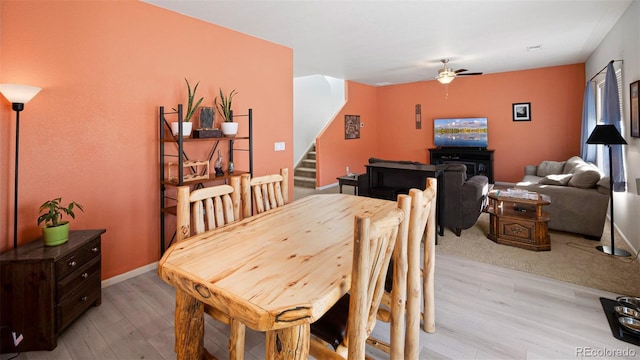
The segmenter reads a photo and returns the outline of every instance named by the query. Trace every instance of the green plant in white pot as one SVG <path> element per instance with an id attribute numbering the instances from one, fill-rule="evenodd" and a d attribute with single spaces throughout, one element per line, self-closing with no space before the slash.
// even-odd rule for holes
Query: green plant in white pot
<path id="1" fill-rule="evenodd" d="M 233 122 L 232 109 L 232 101 L 234 96 L 237 95 L 237 91 L 235 89 L 230 92 L 228 96 L 225 96 L 221 89 L 219 89 L 219 95 L 220 101 L 217 96 L 214 100 L 214 104 L 224 121 L 221 125 L 221 130 L 224 136 L 231 137 L 235 136 L 238 131 L 238 123 Z"/>
<path id="2" fill-rule="evenodd" d="M 73 201 L 66 206 L 61 204 L 62 198 L 57 198 L 52 200 L 47 201 L 40 206 L 40 214 L 38 218 L 38 225 L 44 222 L 44 226 L 42 227 L 43 235 L 43 239 L 46 246 L 55 246 L 60 245 L 68 241 L 69 235 L 69 221 L 63 221 L 62 219 L 63 213 L 75 219 L 75 215 L 74 210 L 77 209 L 81 211 L 84 211 L 82 206 L 78 203 Z"/>
<path id="3" fill-rule="evenodd" d="M 185 78 L 186 86 L 187 84 L 188 95 L 187 106 L 183 121 L 183 136 L 189 136 L 192 131 L 192 126 L 191 119 L 194 114 L 199 106 L 203 101 L 204 97 L 202 97 L 194 104 L 195 97 L 199 82 L 196 83 L 192 90 L 188 80 Z M 172 132 L 174 136 L 179 134 L 179 122 L 172 122 Z"/>

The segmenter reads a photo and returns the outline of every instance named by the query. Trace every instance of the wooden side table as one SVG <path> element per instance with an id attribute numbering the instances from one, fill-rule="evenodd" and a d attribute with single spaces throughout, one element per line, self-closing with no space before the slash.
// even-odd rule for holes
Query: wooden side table
<path id="1" fill-rule="evenodd" d="M 542 207 L 551 203 L 548 196 L 529 191 L 528 197 L 521 198 L 509 196 L 509 192 L 501 191 L 492 191 L 488 196 L 489 200 L 490 228 L 488 238 L 496 243 L 508 245 L 536 251 L 546 251 L 551 250 L 550 241 L 548 230 L 549 214 Z"/>
<path id="2" fill-rule="evenodd" d="M 350 175 L 346 175 L 335 178 L 338 180 L 339 186 L 339 192 L 342 193 L 342 185 L 346 185 L 354 187 L 354 195 L 358 195 L 358 174 L 354 174 Z"/>

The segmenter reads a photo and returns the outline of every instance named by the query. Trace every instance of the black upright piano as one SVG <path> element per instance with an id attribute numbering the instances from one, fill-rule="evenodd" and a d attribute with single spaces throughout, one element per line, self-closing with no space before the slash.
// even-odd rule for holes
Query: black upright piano
<path id="1" fill-rule="evenodd" d="M 438 179 L 438 184 L 436 202 L 436 221 L 441 231 L 442 229 L 439 212 L 442 191 L 441 176 L 443 172 L 442 167 L 417 163 L 399 162 L 376 162 L 365 165 L 366 169 L 366 174 L 359 175 L 358 182 L 358 195 L 372 197 L 396 201 L 398 194 L 407 194 L 411 188 L 416 188 L 422 190 L 426 189 L 426 184 L 427 178 L 434 178 Z"/>

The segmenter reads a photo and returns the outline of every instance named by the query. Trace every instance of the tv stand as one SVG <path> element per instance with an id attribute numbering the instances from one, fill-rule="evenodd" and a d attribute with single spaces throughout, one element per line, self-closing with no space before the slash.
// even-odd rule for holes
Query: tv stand
<path id="1" fill-rule="evenodd" d="M 473 147 L 440 147 L 428 149 L 430 154 L 430 165 L 437 165 L 451 163 L 461 163 L 466 165 L 467 169 L 467 177 L 478 175 L 482 175 L 487 176 L 489 183 L 494 183 L 493 168 L 493 156 L 494 150 L 485 148 Z"/>

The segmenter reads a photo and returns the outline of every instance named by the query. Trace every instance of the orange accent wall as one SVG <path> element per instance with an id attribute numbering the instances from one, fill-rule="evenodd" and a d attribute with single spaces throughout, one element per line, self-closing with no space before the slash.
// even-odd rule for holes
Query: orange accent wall
<path id="1" fill-rule="evenodd" d="M 102 277 L 105 279 L 159 260 L 159 211 L 158 106 L 170 108 L 186 101 L 185 76 L 193 84 L 200 80 L 198 95 L 206 97 L 203 103 L 211 106 L 220 86 L 225 92 L 238 89 L 233 106 L 235 114 L 243 114 L 252 107 L 254 115 L 254 174 L 277 173 L 281 167 L 293 168 L 293 55 L 291 49 L 136 1 L 85 1 L 64 2 L 1 1 L 0 6 L 0 82 L 34 85 L 44 88 L 22 111 L 20 126 L 19 243 L 31 242 L 41 234 L 36 222 L 39 205 L 46 200 L 61 196 L 64 201 L 75 200 L 85 206 L 85 212 L 77 214 L 71 229 L 104 228 Z M 13 246 L 13 168 L 15 141 L 15 115 L 4 98 L 0 103 L 0 230 L 0 252 Z M 286 151 L 274 152 L 272 144 L 277 141 L 287 142 Z M 236 155 L 236 170 L 247 169 L 242 155 Z"/>
<path id="2" fill-rule="evenodd" d="M 320 186 L 336 183 L 336 177 L 344 175 L 348 166 L 351 172 L 360 173 L 366 172 L 364 165 L 369 157 L 378 152 L 378 116 L 376 112 L 376 105 L 378 101 L 376 88 L 351 81 L 345 81 L 345 88 L 346 103 L 333 120 L 316 139 L 317 167 L 316 177 Z M 346 140 L 344 127 L 345 115 L 360 115 L 360 122 L 365 125 L 360 128 L 360 138 Z"/>
<path id="3" fill-rule="evenodd" d="M 327 132 L 319 138 L 320 144 L 331 143 L 331 156 L 325 155 L 325 148 L 318 152 L 321 157 L 319 181 L 320 186 L 336 183 L 335 177 L 344 174 L 344 158 L 364 164 L 370 156 L 392 159 L 412 160 L 428 163 L 428 148 L 433 147 L 433 119 L 439 117 L 487 117 L 489 122 L 488 147 L 495 150 L 494 177 L 497 182 L 517 182 L 522 178 L 525 164 L 538 164 L 543 160 L 565 160 L 574 155 L 579 155 L 583 93 L 586 80 L 584 64 L 570 65 L 458 78 L 448 85 L 443 85 L 434 80 L 380 87 L 362 85 L 355 87 L 353 81 L 349 83 L 349 97 L 345 107 L 349 112 L 357 115 L 359 111 L 372 117 L 377 124 L 377 137 L 375 141 L 359 142 L 352 140 L 345 141 L 337 137 L 338 128 L 343 127 L 345 111 L 341 112 L 328 128 L 337 128 L 331 136 L 337 136 L 333 142 L 327 139 Z M 512 122 L 512 103 L 531 102 L 531 122 Z M 422 104 L 422 129 L 415 129 L 415 104 Z M 361 99 L 360 92 L 367 95 L 367 101 L 352 103 L 352 99 Z M 350 165 L 354 171 L 363 172 L 364 166 Z M 363 130 L 363 134 L 368 134 L 368 123 Z M 329 165 L 329 159 L 339 159 Z"/>

